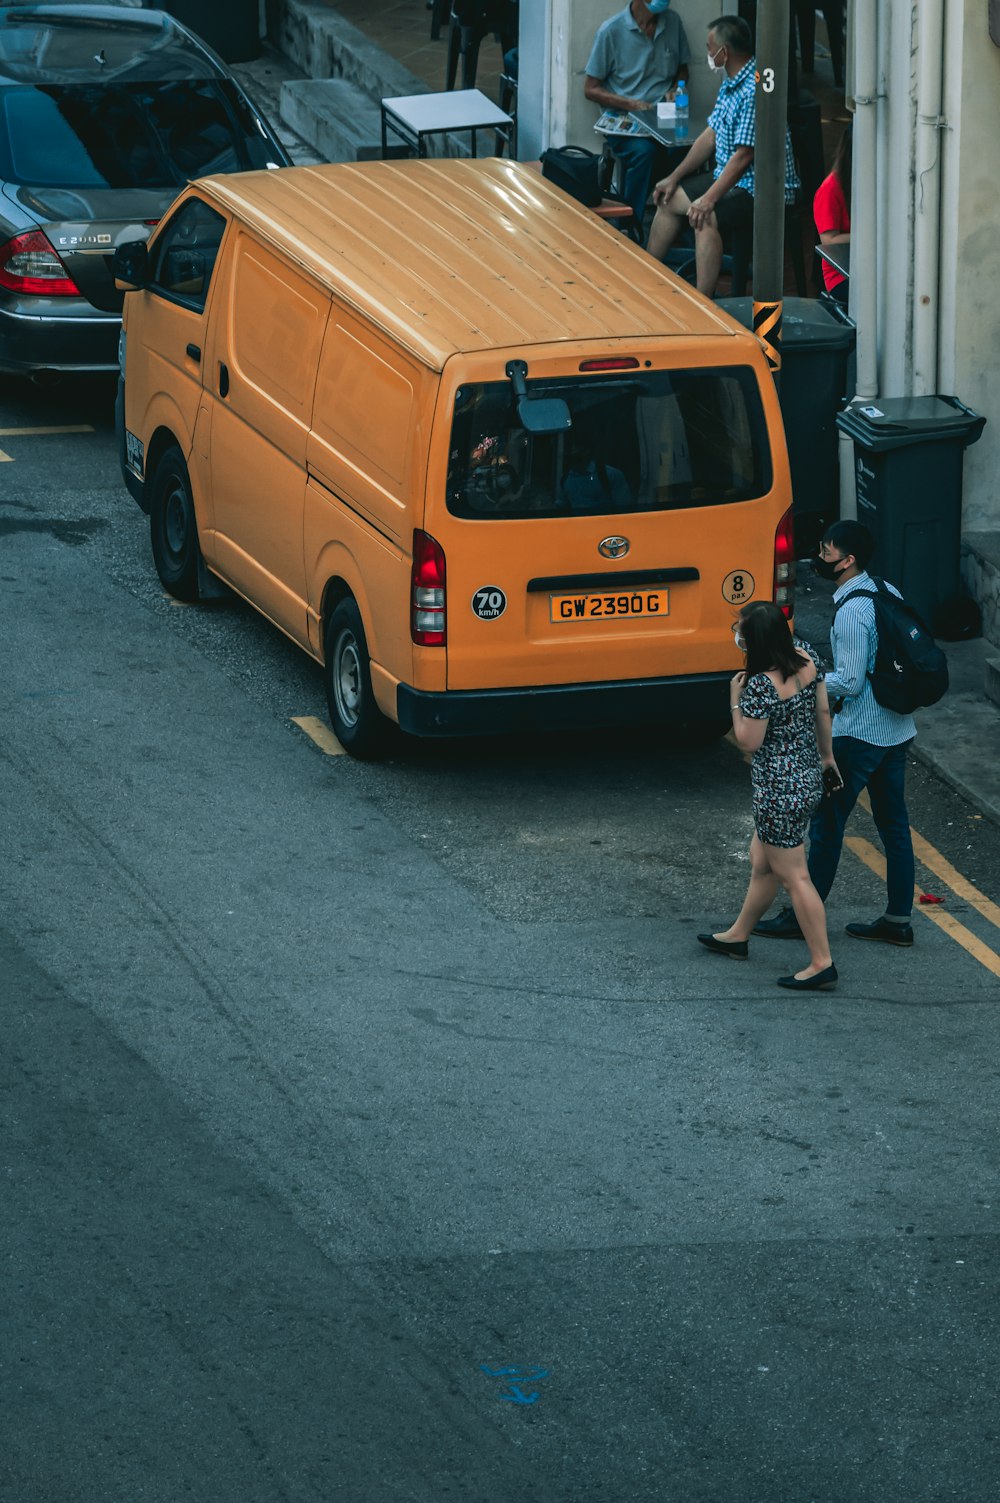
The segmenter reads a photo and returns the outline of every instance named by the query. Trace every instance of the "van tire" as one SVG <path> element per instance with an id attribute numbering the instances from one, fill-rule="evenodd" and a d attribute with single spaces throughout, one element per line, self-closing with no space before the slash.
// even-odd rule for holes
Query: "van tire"
<path id="1" fill-rule="evenodd" d="M 324 675 L 330 721 L 339 742 L 352 756 L 363 760 L 375 758 L 385 750 L 389 739 L 390 724 L 378 707 L 371 684 L 370 660 L 361 615 L 353 598 L 346 598 L 339 603 L 330 617 L 325 634 Z"/>
<path id="2" fill-rule="evenodd" d="M 180 449 L 173 445 L 164 453 L 156 467 L 152 480 L 150 514 L 150 533 L 153 558 L 159 579 L 168 593 L 179 600 L 196 601 L 200 598 L 199 580 L 201 556 L 194 505 L 187 468 Z"/>

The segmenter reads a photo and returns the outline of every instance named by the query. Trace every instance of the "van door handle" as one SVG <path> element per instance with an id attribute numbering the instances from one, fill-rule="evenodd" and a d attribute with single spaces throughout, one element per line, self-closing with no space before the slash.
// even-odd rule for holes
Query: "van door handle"
<path id="1" fill-rule="evenodd" d="M 230 382 L 228 369 L 225 363 L 219 361 L 219 394 L 224 398 L 228 395 Z"/>
<path id="2" fill-rule="evenodd" d="M 201 358 L 201 348 L 193 343 L 188 343 L 186 347 L 186 353 L 190 358 L 196 362 L 200 362 Z"/>

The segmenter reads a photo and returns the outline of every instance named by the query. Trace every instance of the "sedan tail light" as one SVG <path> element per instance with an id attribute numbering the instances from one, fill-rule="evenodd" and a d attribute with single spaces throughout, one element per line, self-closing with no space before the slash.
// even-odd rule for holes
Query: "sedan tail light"
<path id="1" fill-rule="evenodd" d="M 37 296 L 81 296 L 80 292 L 50 242 L 42 232 L 37 230 L 24 233 L 0 245 L 0 286 L 16 293 Z"/>
<path id="2" fill-rule="evenodd" d="M 411 606 L 411 636 L 414 644 L 428 646 L 444 646 L 446 641 L 446 618 L 445 595 L 446 573 L 444 552 L 435 539 L 421 530 L 415 528 L 413 536 L 412 595 Z"/>

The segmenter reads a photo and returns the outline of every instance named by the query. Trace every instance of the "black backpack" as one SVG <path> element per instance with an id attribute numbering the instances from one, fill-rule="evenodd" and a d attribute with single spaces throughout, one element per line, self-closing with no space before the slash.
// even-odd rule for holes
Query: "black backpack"
<path id="1" fill-rule="evenodd" d="M 882 579 L 872 576 L 876 590 L 861 589 L 853 591 L 836 603 L 835 612 L 850 600 L 861 597 L 872 598 L 875 612 L 877 640 L 875 666 L 869 675 L 875 700 L 884 707 L 903 714 L 934 704 L 942 698 L 949 686 L 949 673 L 945 654 L 937 645 L 916 610 L 903 599 L 888 589 Z"/>

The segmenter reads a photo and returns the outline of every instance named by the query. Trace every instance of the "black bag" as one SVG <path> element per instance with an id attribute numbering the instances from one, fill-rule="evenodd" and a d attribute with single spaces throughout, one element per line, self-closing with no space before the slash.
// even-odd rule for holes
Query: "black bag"
<path id="1" fill-rule="evenodd" d="M 542 155 L 541 159 L 543 176 L 587 207 L 594 208 L 599 206 L 605 196 L 603 157 L 583 147 L 567 145 L 559 148 L 550 147 Z"/>
<path id="2" fill-rule="evenodd" d="M 915 609 L 888 589 L 882 579 L 871 576 L 877 590 L 858 589 L 848 594 L 836 603 L 835 613 L 849 600 L 861 597 L 872 598 L 875 612 L 877 640 L 875 665 L 869 677 L 876 702 L 900 714 L 937 703 L 949 688 L 949 673 L 945 654 L 937 645 Z"/>

